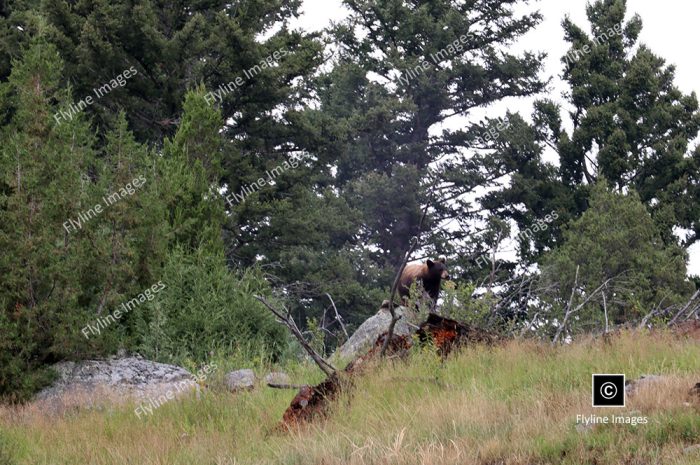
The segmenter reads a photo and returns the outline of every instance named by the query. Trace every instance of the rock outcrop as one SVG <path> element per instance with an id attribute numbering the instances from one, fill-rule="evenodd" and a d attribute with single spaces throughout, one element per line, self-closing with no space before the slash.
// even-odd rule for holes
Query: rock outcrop
<path id="1" fill-rule="evenodd" d="M 353 360 L 371 348 L 380 336 L 388 331 L 391 320 L 391 315 L 388 310 L 383 306 L 377 313 L 365 321 L 343 345 L 335 352 L 334 357 L 338 357 L 345 360 Z M 413 333 L 414 331 L 406 320 L 410 311 L 404 307 L 396 307 L 395 312 L 401 317 L 395 325 L 394 334 L 398 336 L 406 336 Z"/>
<path id="2" fill-rule="evenodd" d="M 129 400 L 139 400 L 158 396 L 172 392 L 178 396 L 199 388 L 190 372 L 181 367 L 150 361 L 136 357 L 126 357 L 107 360 L 92 360 L 77 362 L 60 362 L 53 367 L 58 373 L 58 379 L 54 384 L 37 394 L 36 401 L 47 404 L 51 407 L 58 408 L 75 406 L 94 407 L 107 402 L 119 403 Z"/>

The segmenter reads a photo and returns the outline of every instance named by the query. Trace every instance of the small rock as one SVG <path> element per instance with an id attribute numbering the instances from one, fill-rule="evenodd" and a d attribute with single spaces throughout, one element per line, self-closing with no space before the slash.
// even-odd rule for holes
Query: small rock
<path id="1" fill-rule="evenodd" d="M 684 448 L 683 452 L 686 454 L 689 454 L 696 453 L 700 452 L 700 444 L 695 444 L 697 445 L 694 445 Z"/>
<path id="2" fill-rule="evenodd" d="M 246 389 L 252 389 L 255 384 L 255 375 L 252 369 L 243 369 L 239 370 L 233 371 L 225 375 L 224 381 L 227 389 L 231 392 L 235 392 Z"/>
<path id="3" fill-rule="evenodd" d="M 282 372 L 271 372 L 266 375 L 263 381 L 267 384 L 283 385 L 287 385 L 291 384 L 291 379 L 286 373 Z"/>
<path id="4" fill-rule="evenodd" d="M 625 388 L 626 394 L 633 394 L 637 392 L 640 388 L 650 384 L 651 383 L 655 383 L 664 380 L 665 378 L 664 376 L 654 375 L 641 375 L 639 379 L 635 380 L 627 381 Z"/>

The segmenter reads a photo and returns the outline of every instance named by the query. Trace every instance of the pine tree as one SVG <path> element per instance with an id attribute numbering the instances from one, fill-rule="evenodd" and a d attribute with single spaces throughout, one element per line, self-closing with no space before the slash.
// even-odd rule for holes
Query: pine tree
<path id="1" fill-rule="evenodd" d="M 93 297 L 87 305 L 96 317 L 104 316 L 120 308 L 122 303 L 130 301 L 159 280 L 162 266 L 168 251 L 168 230 L 165 220 L 165 207 L 158 193 L 160 170 L 157 159 L 144 145 L 137 143 L 127 126 L 127 121 L 123 113 L 118 116 L 116 128 L 107 133 L 99 163 L 96 167 L 94 179 L 88 179 L 88 184 L 97 193 L 103 212 L 83 233 L 89 238 L 91 249 L 90 257 L 92 271 L 83 285 Z M 137 308 L 121 317 L 118 323 L 103 331 L 119 333 L 122 347 L 128 347 L 133 344 L 134 322 L 143 308 Z"/>
<path id="2" fill-rule="evenodd" d="M 428 130 L 437 128 L 451 115 L 468 115 L 471 109 L 511 96 L 530 95 L 543 87 L 537 76 L 541 58 L 528 53 L 518 58 L 503 51 L 503 47 L 539 23 L 539 14 L 517 15 L 514 10 L 519 1 L 490 2 L 480 1 L 465 5 L 452 2 L 347 1 L 350 17 L 328 36 L 339 44 L 331 69 L 308 83 L 320 105 L 287 114 L 299 130 L 294 140 L 300 153 L 312 155 L 300 165 L 230 209 L 236 221 L 230 224 L 231 257 L 247 264 L 263 261 L 295 297 L 294 311 L 301 321 L 310 315 L 319 319 L 330 304 L 324 294 L 330 292 L 343 316 L 358 323 L 384 299 L 395 269 L 419 224 L 424 204 L 430 203 L 430 214 L 423 230 L 430 231 L 424 253 L 453 252 L 465 261 L 474 246 L 473 242 L 464 240 L 473 211 L 462 196 L 478 186 L 490 185 L 506 170 L 486 156 L 487 146 L 477 155 L 473 151 L 483 128 L 481 124 L 464 131 L 445 130 L 434 138 Z M 240 162 L 237 181 L 228 183 L 232 193 L 255 181 L 261 172 L 281 163 L 273 157 L 252 157 L 251 163 Z M 263 152 L 290 151 L 283 145 L 269 144 Z M 452 219 L 464 228 L 441 228 Z M 423 61 L 429 63 L 424 71 L 412 72 Z M 452 163 L 443 161 L 454 154 Z"/>
<path id="3" fill-rule="evenodd" d="M 636 193 L 622 194 L 609 191 L 603 178 L 592 189 L 589 207 L 581 217 L 571 222 L 563 231 L 564 241 L 560 246 L 544 255 L 540 263 L 544 282 L 542 288 L 557 289 L 551 301 L 555 308 L 562 309 L 574 293 L 574 307 L 590 296 L 591 300 L 571 321 L 574 331 L 599 329 L 604 327 L 606 310 L 610 325 L 638 321 L 655 307 L 661 309 L 687 301 L 694 286 L 686 277 L 687 254 L 677 244 L 665 245 L 659 230 Z M 604 284 L 608 283 L 595 297 L 593 292 Z M 550 316 L 556 319 L 561 322 L 561 314 Z"/>
<path id="4" fill-rule="evenodd" d="M 248 149 L 262 151 L 273 141 L 289 140 L 290 127 L 270 114 L 272 110 L 297 98 L 297 79 L 309 75 L 318 64 L 321 46 L 309 35 L 289 29 L 287 22 L 298 14 L 299 0 L 266 0 L 142 2 L 138 3 L 125 0 L 70 3 L 52 0 L 11 2 L 4 18 L 0 18 L 0 78 L 7 77 L 9 57 L 34 34 L 41 33 L 58 48 L 65 63 L 64 80 L 72 85 L 75 98 L 101 95 L 86 111 L 94 120 L 101 134 L 114 125 L 120 110 L 124 110 L 129 124 L 138 141 L 158 144 L 175 133 L 187 90 L 203 82 L 211 92 L 241 77 L 245 84 L 216 101 L 223 106 L 225 120 L 234 117 L 236 122 L 229 130 L 246 135 Z M 275 60 L 275 66 L 266 66 L 261 70 L 260 65 L 282 49 L 284 54 Z M 112 88 L 107 92 L 100 91 L 107 83 Z M 123 73 L 129 69 L 129 78 Z M 18 32 L 18 25 L 25 33 Z"/>
<path id="5" fill-rule="evenodd" d="M 172 139 L 167 139 L 163 147 L 162 162 L 162 173 L 159 182 L 162 187 L 161 194 L 167 209 L 167 221 L 171 231 L 170 244 L 172 250 L 177 244 L 188 250 L 194 250 L 205 245 L 212 254 L 223 254 L 222 230 L 225 219 L 224 201 L 219 191 L 221 178 L 222 148 L 222 138 L 220 132 L 223 125 L 219 111 L 208 105 L 204 97 L 205 91 L 201 86 L 198 90 L 189 92 L 185 97 L 184 108 L 178 131 Z"/>
<path id="6" fill-rule="evenodd" d="M 53 116 L 56 109 L 71 103 L 69 94 L 59 87 L 62 65 L 56 48 L 41 38 L 37 38 L 14 65 L 9 81 L 2 86 L 3 108 L 8 109 L 8 124 L 2 128 L 4 144 L 1 150 L 0 247 L 3 251 L 0 261 L 0 273 L 3 277 L 0 289 L 0 300 L 3 324 L 8 328 L 9 339 L 4 341 L 3 358 L 9 358 L 8 365 L 3 364 L 0 379 L 0 396 L 24 396 L 45 376 L 39 369 L 45 363 L 63 358 L 77 357 L 86 352 L 87 344 L 79 330 L 90 315 L 81 306 L 88 297 L 82 281 L 91 271 L 87 264 L 90 247 L 88 238 L 76 225 L 98 202 L 92 191 L 81 184 L 82 175 L 95 163 L 94 138 L 87 124 L 80 116 L 58 125 Z"/>
<path id="7" fill-rule="evenodd" d="M 548 99 L 536 103 L 532 142 L 554 151 L 558 159 L 558 166 L 546 165 L 538 157 L 520 167 L 509 190 L 493 198 L 492 205 L 507 203 L 510 216 L 521 221 L 516 204 L 521 201 L 536 215 L 556 209 L 565 220 L 577 217 L 587 208 L 590 186 L 603 177 L 618 191 L 635 190 L 661 230 L 665 243 L 672 244 L 679 240 L 673 235 L 673 228 L 685 228 L 691 232 L 681 243 L 685 248 L 697 240 L 700 229 L 700 151 L 689 146 L 700 130 L 700 114 L 695 93 L 683 94 L 674 83 L 675 68 L 656 55 L 645 45 L 638 42 L 643 20 L 637 15 L 626 20 L 626 0 L 599 0 L 587 6 L 590 34 L 566 18 L 563 22 L 565 37 L 572 47 L 562 59 L 565 81 L 569 86 L 563 108 Z M 553 245 L 558 233 L 537 241 L 538 250 Z"/>
<path id="8" fill-rule="evenodd" d="M 344 4 L 351 11 L 348 20 L 334 29 L 333 34 L 339 44 L 338 61 L 334 70 L 320 80 L 319 89 L 327 142 L 318 148 L 322 158 L 337 166 L 337 181 L 350 195 L 359 182 L 368 198 L 382 199 L 380 205 L 352 204 L 366 213 L 360 233 L 361 242 L 377 244 L 382 266 L 397 267 L 412 236 L 416 234 L 423 206 L 428 204 L 431 212 L 424 228 L 430 232 L 425 253 L 452 252 L 463 259 L 479 249 L 474 240 L 464 241 L 472 234 L 470 222 L 479 215 L 467 194 L 478 188 L 492 187 L 511 168 L 490 156 L 498 143 L 497 137 L 482 137 L 499 124 L 497 120 L 471 124 L 464 129 L 454 130 L 442 125 L 452 117 L 466 117 L 475 109 L 508 97 L 533 95 L 544 87 L 538 76 L 542 56 L 528 53 L 516 57 L 503 49 L 541 21 L 539 13 L 516 14 L 520 1 L 478 1 L 464 3 L 438 0 L 421 2 L 347 0 Z M 509 124 L 502 122 L 497 135 Z M 368 193 L 373 185 L 377 192 Z"/>

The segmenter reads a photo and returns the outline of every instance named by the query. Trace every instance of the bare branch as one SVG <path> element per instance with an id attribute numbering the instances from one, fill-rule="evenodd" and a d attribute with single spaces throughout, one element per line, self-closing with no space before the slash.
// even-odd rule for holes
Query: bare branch
<path id="1" fill-rule="evenodd" d="M 575 308 L 571 310 L 570 306 L 573 300 L 574 291 L 576 287 L 577 283 L 575 282 L 569 302 L 567 306 L 567 311 L 565 315 L 562 323 L 558 329 L 556 334 L 553 340 L 552 344 L 555 344 L 558 340 L 561 334 L 565 328 L 567 323 L 570 316 L 578 311 L 582 308 L 599 292 L 610 282 L 617 278 L 621 273 L 608 279 L 584 299 L 584 301 Z M 576 281 L 578 277 L 578 268 L 577 266 Z"/>
<path id="2" fill-rule="evenodd" d="M 690 307 L 694 300 L 700 296 L 700 289 L 693 294 L 693 295 L 686 304 L 687 305 L 683 306 L 669 322 L 668 324 L 669 326 L 673 325 L 680 316 Z M 694 313 L 693 309 L 688 316 L 688 318 Z"/>
<path id="3" fill-rule="evenodd" d="M 609 324 L 607 306 L 606 296 L 606 292 L 604 290 L 602 293 L 603 303 L 605 322 L 605 333 L 606 335 L 609 331 Z"/>
<path id="4" fill-rule="evenodd" d="M 286 308 L 285 308 L 284 313 L 276 309 L 262 297 L 257 295 L 253 296 L 264 305 L 277 317 L 279 321 L 287 326 L 305 350 L 324 373 L 328 376 L 332 376 L 336 374 L 337 369 L 323 359 L 307 342 L 304 338 L 302 333 L 296 324 Z"/>
<path id="5" fill-rule="evenodd" d="M 306 387 L 307 385 L 284 384 L 272 383 L 267 383 L 267 386 L 271 388 L 278 389 L 293 389 L 297 390 Z"/>
<path id="6" fill-rule="evenodd" d="M 335 304 L 330 294 L 326 292 L 326 295 L 329 299 L 332 305 L 335 312 L 336 321 L 339 323 L 347 340 L 349 337 L 346 327 L 341 316 L 340 316 Z"/>
<path id="7" fill-rule="evenodd" d="M 552 344 L 555 344 L 558 340 L 565 327 L 571 312 L 571 306 L 573 305 L 573 301 L 577 285 L 578 278 L 580 266 L 577 265 L 574 284 L 573 283 L 572 289 L 569 300 L 566 306 L 565 314 L 562 323 L 557 330 L 553 339 Z"/>

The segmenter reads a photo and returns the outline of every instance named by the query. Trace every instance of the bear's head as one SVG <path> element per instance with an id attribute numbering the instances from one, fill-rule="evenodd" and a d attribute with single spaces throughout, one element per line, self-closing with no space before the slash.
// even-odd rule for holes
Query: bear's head
<path id="1" fill-rule="evenodd" d="M 446 259 L 443 255 L 437 261 L 433 261 L 428 259 L 426 263 L 428 268 L 429 280 L 432 281 L 436 281 L 442 279 L 446 280 L 450 278 L 449 273 L 446 266 Z"/>

